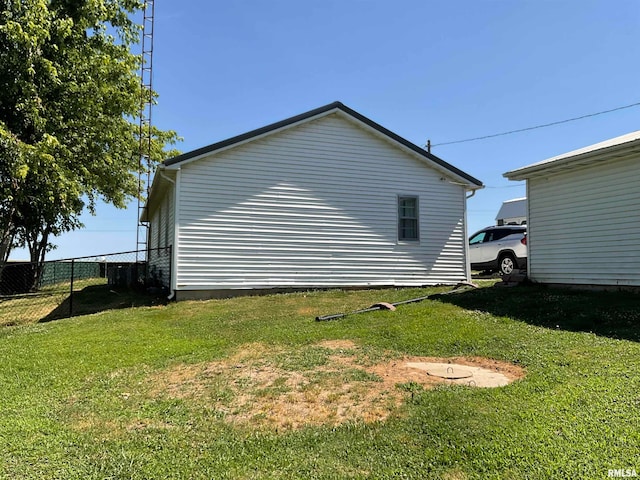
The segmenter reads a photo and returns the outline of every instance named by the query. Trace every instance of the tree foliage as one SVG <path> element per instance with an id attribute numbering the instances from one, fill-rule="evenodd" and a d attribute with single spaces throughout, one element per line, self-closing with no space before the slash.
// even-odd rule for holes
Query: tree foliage
<path id="1" fill-rule="evenodd" d="M 99 199 L 123 209 L 138 192 L 139 132 L 137 118 L 144 92 L 141 86 L 139 73 L 141 57 L 131 52 L 131 46 L 139 40 L 140 27 L 131 19 L 144 5 L 137 0 L 0 0 L 0 181 L 0 266 L 7 260 L 11 246 L 17 243 L 29 247 L 33 261 L 43 261 L 45 251 L 51 248 L 50 237 L 80 227 L 79 216 L 85 207 L 93 213 Z M 154 129 L 152 136 L 152 160 L 158 161 L 175 152 L 167 152 L 164 147 L 177 141 L 176 132 Z"/>

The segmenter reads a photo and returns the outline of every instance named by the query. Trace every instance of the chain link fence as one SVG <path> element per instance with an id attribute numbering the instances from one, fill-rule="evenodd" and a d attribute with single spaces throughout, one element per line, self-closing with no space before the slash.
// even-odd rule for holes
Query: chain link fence
<path id="1" fill-rule="evenodd" d="M 46 262 L 40 265 L 27 262 L 8 262 L 0 273 L 0 326 L 16 325 L 53 320 L 118 308 L 157 304 L 166 300 L 171 282 L 171 247 L 142 251 L 132 251 Z"/>

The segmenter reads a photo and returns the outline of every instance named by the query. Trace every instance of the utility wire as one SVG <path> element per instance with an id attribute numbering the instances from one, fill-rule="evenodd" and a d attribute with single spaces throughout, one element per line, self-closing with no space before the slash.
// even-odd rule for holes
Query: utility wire
<path id="1" fill-rule="evenodd" d="M 502 136 L 518 133 L 526 131 L 548 127 L 561 124 L 579 120 L 600 115 L 634 107 L 639 106 L 640 102 L 635 103 L 603 111 L 585 115 L 568 119 L 535 126 L 500 133 L 454 141 L 446 142 L 435 144 L 429 144 L 432 147 L 463 143 L 482 140 Z"/>
<path id="2" fill-rule="evenodd" d="M 523 187 L 521 186 L 525 185 L 525 181 L 519 181 L 517 184 L 513 185 L 493 186 L 485 186 L 485 189 L 498 189 L 512 188 Z"/>

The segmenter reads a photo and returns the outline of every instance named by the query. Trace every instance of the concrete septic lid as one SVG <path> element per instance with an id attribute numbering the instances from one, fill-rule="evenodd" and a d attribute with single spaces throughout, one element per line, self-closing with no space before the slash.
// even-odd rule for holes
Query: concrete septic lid
<path id="1" fill-rule="evenodd" d="M 451 363 L 421 362 L 407 362 L 407 367 L 424 371 L 427 375 L 442 379 L 449 383 L 453 383 L 479 387 L 495 387 L 506 386 L 512 381 L 503 374 L 495 371 L 480 367 Z"/>

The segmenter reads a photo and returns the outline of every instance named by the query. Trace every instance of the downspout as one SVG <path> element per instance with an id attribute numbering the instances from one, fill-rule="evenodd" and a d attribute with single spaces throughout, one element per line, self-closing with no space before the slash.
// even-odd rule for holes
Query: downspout
<path id="1" fill-rule="evenodd" d="M 472 280 L 471 275 L 471 271 L 469 253 L 469 246 L 468 241 L 469 235 L 467 223 L 467 208 L 468 200 L 473 197 L 476 193 L 477 189 L 472 189 L 468 195 L 465 195 L 464 208 L 464 215 L 465 219 L 464 226 L 464 241 L 465 259 L 466 281 L 470 283 Z"/>
<path id="2" fill-rule="evenodd" d="M 471 272 L 469 256 L 468 234 L 467 225 L 467 201 L 475 195 L 477 189 L 472 189 L 469 195 L 465 194 L 465 198 L 463 207 L 464 221 L 464 244 L 465 258 L 466 282 L 471 283 Z M 465 193 L 469 184 L 459 182 L 449 181 L 450 184 L 457 185 L 465 187 Z M 483 186 L 478 187 L 483 189 Z"/>
<path id="3" fill-rule="evenodd" d="M 460 182 L 450 181 L 448 183 L 455 185 L 464 186 L 465 188 L 468 184 Z M 470 195 L 466 196 L 466 199 L 468 199 L 472 198 L 475 194 L 477 189 L 472 189 Z M 479 188 L 483 188 L 482 186 Z"/>
<path id="4" fill-rule="evenodd" d="M 166 180 L 175 186 L 175 181 L 169 177 L 168 177 L 164 174 L 163 170 L 159 170 L 158 172 L 162 178 Z"/>
<path id="5" fill-rule="evenodd" d="M 477 190 L 472 189 L 469 195 L 465 194 L 464 207 L 464 241 L 465 263 L 465 271 L 466 281 L 470 283 L 472 282 L 471 274 L 470 259 L 468 237 L 469 239 L 468 224 L 468 199 L 472 198 L 475 194 Z"/>
<path id="6" fill-rule="evenodd" d="M 175 254 L 175 245 L 171 249 L 171 256 L 170 260 L 171 264 L 171 277 L 170 293 L 167 298 L 170 301 L 175 298 L 175 291 L 173 287 L 174 283 L 174 278 L 176 273 L 173 267 L 173 257 Z M 176 182 L 172 179 L 164 174 L 163 170 L 158 169 L 158 172 L 163 179 L 167 181 L 174 186 L 174 193 L 175 191 Z M 173 203 L 174 213 L 174 219 L 175 217 L 176 203 L 174 198 L 174 205 Z M 175 225 L 174 223 L 174 244 L 175 242 Z"/>

